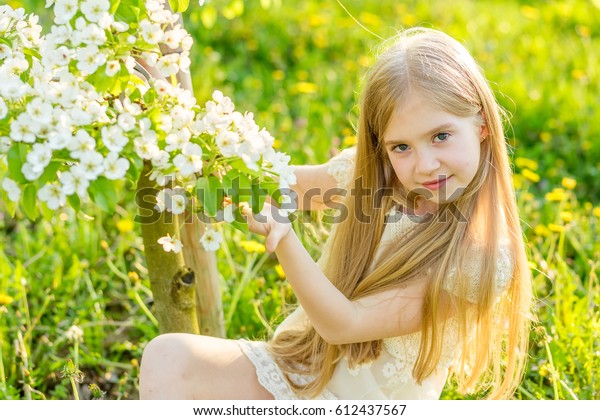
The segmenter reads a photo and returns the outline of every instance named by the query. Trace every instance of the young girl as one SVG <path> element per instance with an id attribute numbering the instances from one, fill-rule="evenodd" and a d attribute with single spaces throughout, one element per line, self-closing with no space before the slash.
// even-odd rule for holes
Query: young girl
<path id="1" fill-rule="evenodd" d="M 401 33 L 380 57 L 368 76 L 362 94 L 357 148 L 344 151 L 324 165 L 296 167 L 300 208 L 325 208 L 333 205 L 331 190 L 337 186 L 348 190 L 321 260 L 315 264 L 289 225 L 266 204 L 260 218 L 246 211 L 251 231 L 265 236 L 267 251 L 275 252 L 300 305 L 278 328 L 269 342 L 238 341 L 183 334 L 168 334 L 157 337 L 146 347 L 141 365 L 140 388 L 141 398 L 212 399 L 438 399 L 450 372 L 463 392 L 485 391 L 489 398 L 509 398 L 522 377 L 527 350 L 531 296 L 529 272 L 513 188 L 499 105 L 475 61 L 459 42 L 436 30 L 417 28 Z"/>

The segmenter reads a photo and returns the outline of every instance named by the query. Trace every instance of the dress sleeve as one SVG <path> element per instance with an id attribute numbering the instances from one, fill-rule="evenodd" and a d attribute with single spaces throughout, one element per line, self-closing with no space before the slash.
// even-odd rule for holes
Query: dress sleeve
<path id="1" fill-rule="evenodd" d="M 466 293 L 460 293 L 456 279 L 457 269 L 453 268 L 445 280 L 442 286 L 444 290 L 461 297 L 466 298 L 469 302 L 474 303 L 478 302 L 478 297 L 481 281 L 481 253 L 474 252 L 473 258 L 470 258 L 467 264 L 462 270 L 468 281 Z M 513 269 L 513 260 L 511 255 L 509 246 L 503 243 L 499 248 L 494 284 L 495 288 L 494 293 L 495 299 L 498 299 L 506 288 L 510 280 Z"/>
<path id="2" fill-rule="evenodd" d="M 332 158 L 328 163 L 327 173 L 335 179 L 339 188 L 347 188 L 352 179 L 356 155 L 356 147 L 351 147 L 343 150 Z"/>

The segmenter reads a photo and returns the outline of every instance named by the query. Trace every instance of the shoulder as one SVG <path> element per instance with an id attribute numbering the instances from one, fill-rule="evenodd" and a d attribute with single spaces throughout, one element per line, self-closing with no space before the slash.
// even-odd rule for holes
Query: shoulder
<path id="1" fill-rule="evenodd" d="M 336 180 L 338 187 L 342 188 L 346 187 L 351 180 L 353 174 L 356 155 L 356 147 L 349 147 L 351 148 L 344 149 L 327 162 L 327 172 Z"/>
<path id="2" fill-rule="evenodd" d="M 509 242 L 501 241 L 498 246 L 498 250 L 495 257 L 494 274 L 492 278 L 485 278 L 483 273 L 484 255 L 483 247 L 475 245 L 468 253 L 463 264 L 458 264 L 451 269 L 442 286 L 447 291 L 451 293 L 465 298 L 470 302 L 474 303 L 478 301 L 479 291 L 483 284 L 491 282 L 496 300 L 501 295 L 508 285 L 513 273 L 514 260 Z"/>

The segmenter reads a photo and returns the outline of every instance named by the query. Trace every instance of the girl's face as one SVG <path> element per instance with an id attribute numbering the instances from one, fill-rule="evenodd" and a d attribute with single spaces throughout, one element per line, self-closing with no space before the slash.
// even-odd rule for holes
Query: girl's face
<path id="1" fill-rule="evenodd" d="M 393 114 L 384 135 L 384 148 L 398 179 L 408 192 L 416 193 L 420 198 L 417 203 L 412 203 L 418 213 L 435 211 L 440 203 L 455 201 L 473 179 L 478 169 L 480 161 L 480 145 L 482 138 L 487 135 L 487 127 L 481 125 L 481 117 L 461 117 L 448 113 L 433 105 L 419 94 L 411 95 Z"/>

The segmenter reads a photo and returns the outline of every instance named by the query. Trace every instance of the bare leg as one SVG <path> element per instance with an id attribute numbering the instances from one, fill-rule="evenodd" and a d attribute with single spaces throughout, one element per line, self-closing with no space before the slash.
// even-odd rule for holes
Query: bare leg
<path id="1" fill-rule="evenodd" d="M 272 395 L 260 385 L 257 379 L 255 367 L 243 353 L 235 341 L 211 337 L 188 334 L 165 334 L 155 338 L 145 348 L 141 364 L 140 381 L 140 399 L 273 399 Z"/>

